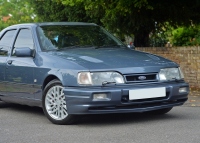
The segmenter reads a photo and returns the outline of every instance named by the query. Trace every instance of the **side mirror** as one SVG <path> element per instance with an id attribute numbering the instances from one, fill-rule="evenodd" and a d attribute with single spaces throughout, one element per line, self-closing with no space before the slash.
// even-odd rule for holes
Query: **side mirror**
<path id="1" fill-rule="evenodd" d="M 34 55 L 34 50 L 32 50 L 28 47 L 17 47 L 19 48 L 15 48 L 15 56 L 20 57 L 33 57 Z"/>

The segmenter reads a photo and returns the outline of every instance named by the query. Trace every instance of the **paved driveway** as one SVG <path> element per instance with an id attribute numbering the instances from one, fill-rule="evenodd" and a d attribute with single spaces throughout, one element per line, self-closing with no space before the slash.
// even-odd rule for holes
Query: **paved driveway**
<path id="1" fill-rule="evenodd" d="M 186 106 L 191 106 L 196 107 L 194 106 L 200 107 L 200 91 L 191 91 L 187 102 L 183 105 Z"/>
<path id="2" fill-rule="evenodd" d="M 48 121 L 46 117 L 45 117 L 41 108 L 9 104 L 4 104 L 0 103 L 0 143 L 148 143 L 191 143 L 189 142 L 196 143 L 200 142 L 200 107 L 194 107 L 186 106 L 176 107 L 171 111 L 167 114 L 162 116 L 152 116 L 144 114 L 117 114 L 85 116 L 81 117 L 81 119 L 78 124 L 72 125 L 66 126 L 68 125 L 55 125 Z"/>

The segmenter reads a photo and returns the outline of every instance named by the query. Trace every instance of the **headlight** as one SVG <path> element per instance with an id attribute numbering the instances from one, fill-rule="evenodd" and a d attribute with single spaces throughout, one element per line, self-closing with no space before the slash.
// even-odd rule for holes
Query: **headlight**
<path id="1" fill-rule="evenodd" d="M 94 73 L 86 72 L 82 72 L 78 73 L 78 80 L 77 78 L 78 84 L 85 85 L 103 85 L 105 83 L 114 83 L 118 84 L 120 83 L 124 83 L 124 79 L 122 75 L 116 72 L 92 72 Z"/>
<path id="2" fill-rule="evenodd" d="M 159 79 L 162 81 L 175 80 L 179 80 L 184 78 L 183 74 L 180 68 L 164 68 L 166 69 L 161 69 L 159 73 Z"/>
<path id="3" fill-rule="evenodd" d="M 184 75 L 180 67 L 178 68 L 179 70 L 181 79 L 184 79 Z"/>

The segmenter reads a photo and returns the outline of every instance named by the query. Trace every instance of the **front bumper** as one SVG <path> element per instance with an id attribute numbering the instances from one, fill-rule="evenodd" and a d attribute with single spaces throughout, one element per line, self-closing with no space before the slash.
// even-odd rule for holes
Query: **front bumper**
<path id="1" fill-rule="evenodd" d="M 67 106 L 68 114 L 95 114 L 116 113 L 120 113 L 139 112 L 143 112 L 160 109 L 165 108 L 169 108 L 174 106 L 178 106 L 183 104 L 187 101 L 189 92 L 189 87 L 188 83 L 182 82 L 174 82 L 172 83 L 162 83 L 140 84 L 130 84 L 121 86 L 115 85 L 111 86 L 95 87 L 65 87 L 64 89 L 64 93 L 66 97 L 66 102 Z M 154 88 L 156 87 L 165 87 L 166 89 L 166 97 L 153 98 L 145 99 L 133 100 L 129 100 L 129 90 L 140 89 L 150 88 Z M 111 99 L 102 101 L 93 100 L 93 94 L 95 93 L 107 93 Z M 179 93 L 179 88 L 181 87 L 185 87 L 187 88 L 187 92 L 181 93 Z"/>

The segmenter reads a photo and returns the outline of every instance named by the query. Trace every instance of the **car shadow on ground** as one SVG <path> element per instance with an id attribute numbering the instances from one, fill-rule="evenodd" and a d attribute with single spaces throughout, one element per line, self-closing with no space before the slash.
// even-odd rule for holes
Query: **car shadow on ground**
<path id="1" fill-rule="evenodd" d="M 121 113 L 119 114 L 112 114 L 94 115 L 87 115 L 81 116 L 81 119 L 76 123 L 79 125 L 105 125 L 122 124 L 137 123 L 141 123 L 146 122 L 166 120 L 173 119 L 178 119 L 179 117 L 178 115 L 170 114 L 170 113 L 162 115 L 152 115 L 144 113 L 125 113 L 121 114 Z"/>
<path id="2" fill-rule="evenodd" d="M 0 100 L 0 108 L 6 108 L 13 111 L 25 112 L 39 115 L 44 115 L 42 108 L 38 107 L 33 107 L 25 105 L 16 104 L 12 103 L 8 103 L 2 102 Z"/>
<path id="3" fill-rule="evenodd" d="M 170 114 L 170 111 L 168 114 L 162 115 L 153 115 L 142 113 L 126 113 L 120 114 L 122 113 L 116 114 L 107 114 L 89 115 L 85 115 L 77 116 L 78 120 L 76 121 L 75 125 L 93 125 L 91 126 L 100 125 L 107 125 L 120 124 L 139 123 L 154 121 L 168 120 L 171 119 L 179 119 L 179 116 L 174 114 Z M 38 116 L 45 116 L 43 112 L 42 108 L 36 107 L 32 107 L 24 105 L 13 104 L 9 103 L 5 103 L 0 101 L 0 108 L 4 108 L 17 112 L 21 112 Z M 48 120 L 47 123 L 48 124 L 49 124 Z"/>

